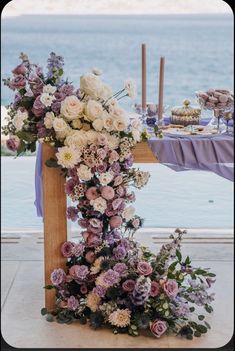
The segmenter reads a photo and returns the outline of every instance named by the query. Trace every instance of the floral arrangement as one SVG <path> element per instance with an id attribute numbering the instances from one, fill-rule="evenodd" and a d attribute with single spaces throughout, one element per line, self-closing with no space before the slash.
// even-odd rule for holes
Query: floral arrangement
<path id="1" fill-rule="evenodd" d="M 205 333 L 210 326 L 204 319 L 204 315 L 195 313 L 195 306 L 203 307 L 206 312 L 212 312 L 211 303 L 215 296 L 207 292 L 214 281 L 214 274 L 207 269 L 193 268 L 189 256 L 183 261 L 180 245 L 184 231 L 177 229 L 171 237 L 172 241 L 162 247 L 157 255 L 134 240 L 134 232 L 143 225 L 143 219 L 136 214 L 132 204 L 135 200 L 134 187 L 141 189 L 148 181 L 150 174 L 133 167 L 133 159 L 132 150 L 136 143 L 149 137 L 137 119 L 128 120 L 128 114 L 119 106 L 119 100 L 127 96 L 134 97 L 135 87 L 133 81 L 126 81 L 123 88 L 116 93 L 100 79 L 100 71 L 96 69 L 80 78 L 80 89 L 75 89 L 71 83 L 63 80 L 63 58 L 51 52 L 48 62 L 48 73 L 44 75 L 41 67 L 31 63 L 25 54 L 21 54 L 22 63 L 13 70 L 13 78 L 4 80 L 5 85 L 16 92 L 14 101 L 9 107 L 8 125 L 3 129 L 5 134 L 9 135 L 8 148 L 20 154 L 27 150 L 35 151 L 37 140 L 41 143 L 48 143 L 56 148 L 56 158 L 47 161 L 48 167 L 60 167 L 65 178 L 65 191 L 73 203 L 67 210 L 67 218 L 81 225 L 83 238 L 80 243 L 66 242 L 61 246 L 61 253 L 67 260 L 67 271 L 57 266 L 51 274 L 51 285 L 44 288 L 56 290 L 56 307 L 52 312 L 44 308 L 40 311 L 50 321 L 55 319 L 60 323 L 69 323 L 76 320 L 83 324 L 87 322 L 95 329 L 103 325 L 109 326 L 114 333 L 123 332 L 136 337 L 142 329 L 148 329 L 157 339 L 166 332 L 171 331 L 191 339 Z"/>

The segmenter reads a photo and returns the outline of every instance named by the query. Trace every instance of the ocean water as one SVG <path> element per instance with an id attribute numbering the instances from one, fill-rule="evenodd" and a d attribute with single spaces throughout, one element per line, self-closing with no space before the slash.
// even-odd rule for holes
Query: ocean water
<path id="1" fill-rule="evenodd" d="M 159 57 L 165 55 L 165 104 L 170 107 L 181 104 L 185 98 L 190 98 L 195 104 L 195 90 L 221 87 L 233 89 L 233 18 L 229 15 L 191 15 L 189 16 L 22 16 L 2 20 L 2 78 L 8 77 L 11 70 L 19 63 L 18 56 L 22 51 L 27 53 L 32 61 L 45 65 L 48 54 L 52 51 L 65 57 L 65 72 L 71 82 L 78 86 L 80 75 L 94 67 L 103 69 L 103 79 L 116 90 L 122 87 L 123 81 L 128 77 L 136 80 L 138 91 L 136 101 L 140 100 L 141 70 L 140 44 L 144 41 L 147 45 L 147 93 L 149 101 L 157 101 Z M 145 223 L 146 227 L 212 227 L 229 228 L 233 226 L 233 183 L 212 173 L 191 171 L 177 173 L 162 165 L 145 165 L 140 167 L 151 172 L 150 183 L 141 191 L 137 191 L 136 212 L 146 219 Z M 13 230 L 38 229 L 43 227 L 41 219 L 36 217 L 34 205 L 34 157 L 23 157 L 16 159 L 9 157 L 2 157 L 2 230 Z M 2 85 L 2 94 L 1 105 L 7 105 L 14 94 Z M 133 102 L 122 100 L 125 108 L 130 109 Z"/>

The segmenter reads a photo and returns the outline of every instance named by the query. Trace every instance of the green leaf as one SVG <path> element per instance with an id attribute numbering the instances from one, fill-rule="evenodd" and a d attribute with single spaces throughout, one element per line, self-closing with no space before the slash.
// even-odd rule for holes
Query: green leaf
<path id="1" fill-rule="evenodd" d="M 47 314 L 47 308 L 42 308 L 41 311 L 41 315 L 43 316 Z"/>
<path id="2" fill-rule="evenodd" d="M 168 270 L 170 271 L 174 271 L 176 266 L 178 263 L 178 261 L 175 261 L 177 262 L 173 262 L 169 267 Z"/>
<path id="3" fill-rule="evenodd" d="M 200 268 L 197 269 L 193 272 L 197 275 L 203 275 L 204 276 L 208 274 L 208 272 Z"/>
<path id="4" fill-rule="evenodd" d="M 24 143 L 25 142 L 21 140 L 20 145 L 17 150 L 17 156 L 21 155 L 20 154 L 25 152 L 26 150 L 26 144 Z"/>
<path id="5" fill-rule="evenodd" d="M 185 264 L 188 265 L 191 263 L 189 256 L 187 256 L 185 260 Z"/>
<path id="6" fill-rule="evenodd" d="M 193 338 L 194 337 L 190 334 L 189 333 L 186 337 L 187 339 L 192 340 Z"/>
<path id="7" fill-rule="evenodd" d="M 43 287 L 45 288 L 43 289 L 48 289 L 49 290 L 55 288 L 53 285 L 47 285 Z"/>
<path id="8" fill-rule="evenodd" d="M 46 319 L 48 322 L 53 322 L 54 320 L 54 318 L 52 314 L 48 313 Z"/>
<path id="9" fill-rule="evenodd" d="M 45 162 L 46 166 L 50 167 L 51 168 L 59 168 L 60 166 L 58 164 L 56 159 L 51 158 Z"/>
<path id="10" fill-rule="evenodd" d="M 207 333 L 207 327 L 201 324 L 198 324 L 197 327 L 197 331 L 199 331 L 201 333 Z"/>
<path id="11" fill-rule="evenodd" d="M 216 277 L 216 274 L 212 273 L 208 273 L 207 276 L 212 277 Z"/>
<path id="12" fill-rule="evenodd" d="M 190 307 L 189 311 L 190 309 L 190 312 L 194 312 L 195 311 L 195 307 Z"/>
<path id="13" fill-rule="evenodd" d="M 200 337 L 201 335 L 201 333 L 200 332 L 196 330 L 194 333 L 195 338 L 196 337 Z"/>
<path id="14" fill-rule="evenodd" d="M 182 255 L 181 252 L 177 249 L 176 251 L 176 255 L 179 261 L 180 263 L 182 259 Z"/>
<path id="15" fill-rule="evenodd" d="M 213 309 L 212 306 L 208 305 L 205 305 L 204 307 L 207 312 L 210 313 L 214 310 Z"/>
<path id="16" fill-rule="evenodd" d="M 204 315 L 200 315 L 199 314 L 198 319 L 202 321 L 205 317 Z"/>
<path id="17" fill-rule="evenodd" d="M 62 76 L 63 74 L 63 69 L 61 67 L 58 71 L 59 76 Z"/>
<path id="18" fill-rule="evenodd" d="M 32 153 L 36 151 L 36 142 L 34 142 L 30 144 L 30 150 Z"/>
<path id="19" fill-rule="evenodd" d="M 16 134 L 19 138 L 27 142 L 31 142 L 35 141 L 35 136 L 28 132 L 24 131 L 18 131 Z"/>

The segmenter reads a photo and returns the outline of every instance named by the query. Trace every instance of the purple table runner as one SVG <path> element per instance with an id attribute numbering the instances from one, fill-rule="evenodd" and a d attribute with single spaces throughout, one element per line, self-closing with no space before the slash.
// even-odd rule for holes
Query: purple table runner
<path id="1" fill-rule="evenodd" d="M 194 136 L 176 137 L 169 137 L 165 136 L 161 139 L 151 138 L 148 143 L 153 153 L 161 163 L 176 171 L 197 170 L 210 171 L 215 173 L 220 176 L 232 181 L 234 177 L 234 170 L 232 166 L 234 159 L 234 140 L 233 136 L 224 134 L 211 137 Z M 38 217 L 43 217 L 43 203 L 42 180 L 42 145 L 39 143 L 37 153 L 35 171 L 35 204 Z M 201 125 L 206 125 L 209 120 L 201 120 Z M 170 123 L 170 118 L 165 118 L 164 120 L 166 124 Z"/>

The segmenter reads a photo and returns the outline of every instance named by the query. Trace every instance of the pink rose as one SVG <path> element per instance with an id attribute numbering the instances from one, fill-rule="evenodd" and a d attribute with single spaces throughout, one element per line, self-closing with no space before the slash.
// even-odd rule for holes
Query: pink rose
<path id="1" fill-rule="evenodd" d="M 151 297 L 155 297 L 159 294 L 160 288 L 160 286 L 157 282 L 153 281 L 152 280 L 151 285 L 150 295 Z"/>
<path id="2" fill-rule="evenodd" d="M 61 301 L 59 304 L 59 307 L 62 308 L 66 309 L 67 307 L 67 303 L 65 301 Z"/>
<path id="3" fill-rule="evenodd" d="M 129 279 L 125 281 L 124 281 L 122 285 L 123 290 L 127 292 L 132 292 L 134 289 L 135 285 L 135 281 L 130 279 Z"/>
<path id="4" fill-rule="evenodd" d="M 167 329 L 167 326 L 165 322 L 160 320 L 155 320 L 157 321 L 154 321 L 151 325 L 150 329 L 154 336 L 157 336 L 155 337 L 160 338 L 162 334 L 164 334 Z"/>
<path id="5" fill-rule="evenodd" d="M 99 134 L 98 139 L 98 144 L 102 146 L 106 145 L 108 143 L 108 139 L 107 139 L 106 135 L 102 134 Z"/>
<path id="6" fill-rule="evenodd" d="M 27 70 L 24 64 L 21 64 L 17 66 L 12 70 L 12 73 L 15 75 L 23 75 L 25 74 Z"/>
<path id="7" fill-rule="evenodd" d="M 82 228 L 87 228 L 89 226 L 89 222 L 88 219 L 80 219 L 79 218 L 78 223 Z"/>
<path id="8" fill-rule="evenodd" d="M 21 74 L 16 76 L 10 81 L 10 87 L 14 89 L 20 89 L 24 88 L 26 84 L 26 80 L 24 76 Z"/>
<path id="9" fill-rule="evenodd" d="M 110 153 L 109 159 L 109 163 L 111 164 L 117 161 L 118 161 L 119 157 L 118 153 L 114 150 Z"/>
<path id="10" fill-rule="evenodd" d="M 119 216 L 114 216 L 112 217 L 111 217 L 109 222 L 110 226 L 112 229 L 120 227 L 122 223 L 122 218 Z"/>
<path id="11" fill-rule="evenodd" d="M 94 200 L 99 197 L 99 193 L 98 195 L 96 187 L 90 187 L 86 192 L 86 196 L 88 200 Z"/>
<path id="12" fill-rule="evenodd" d="M 64 243 L 63 243 L 61 247 L 61 252 L 63 256 L 68 258 L 69 257 L 73 256 L 73 253 L 74 243 L 73 243 L 69 241 L 68 241 Z"/>
<path id="13" fill-rule="evenodd" d="M 58 286 L 63 283 L 64 283 L 66 278 L 66 274 L 63 269 L 59 268 L 57 269 L 55 269 L 51 274 L 50 279 L 53 285 Z"/>
<path id="14" fill-rule="evenodd" d="M 17 136 L 13 136 L 6 141 L 6 145 L 8 149 L 14 152 L 19 148 L 20 144 L 20 140 Z"/>
<path id="15" fill-rule="evenodd" d="M 84 250 L 84 245 L 80 243 L 76 244 L 75 244 L 72 250 L 73 256 L 77 257 L 81 256 Z"/>
<path id="16" fill-rule="evenodd" d="M 137 218 L 135 218 L 132 222 L 133 227 L 136 229 L 138 229 L 140 225 L 140 220 Z"/>
<path id="17" fill-rule="evenodd" d="M 109 200 L 113 199 L 115 195 L 115 193 L 112 187 L 108 186 L 104 186 L 103 188 L 102 186 L 101 195 L 104 199 Z"/>
<path id="18" fill-rule="evenodd" d="M 84 240 L 86 241 L 89 236 L 91 233 L 87 231 L 84 231 L 81 233 Z"/>
<path id="19" fill-rule="evenodd" d="M 96 257 L 95 253 L 94 252 L 90 250 L 90 251 L 87 252 L 85 256 L 86 261 L 89 263 L 93 263 L 95 261 Z"/>
<path id="20" fill-rule="evenodd" d="M 148 262 L 142 261 L 138 263 L 137 268 L 138 272 L 142 275 L 145 275 L 146 276 L 151 274 L 153 270 L 151 266 Z"/>
<path id="21" fill-rule="evenodd" d="M 85 279 L 89 272 L 88 267 L 84 265 L 73 265 L 71 268 L 70 266 L 69 273 L 72 277 L 76 279 L 83 280 Z"/>
<path id="22" fill-rule="evenodd" d="M 175 298 L 177 295 L 179 290 L 178 288 L 178 284 L 175 280 L 171 279 L 167 280 L 163 285 L 163 287 L 164 291 L 169 298 Z"/>
<path id="23" fill-rule="evenodd" d="M 86 240 L 86 246 L 89 247 L 94 247 L 98 246 L 101 242 L 101 240 L 100 235 L 99 235 L 92 233 L 90 234 L 89 235 Z"/>

